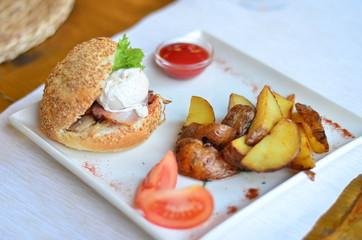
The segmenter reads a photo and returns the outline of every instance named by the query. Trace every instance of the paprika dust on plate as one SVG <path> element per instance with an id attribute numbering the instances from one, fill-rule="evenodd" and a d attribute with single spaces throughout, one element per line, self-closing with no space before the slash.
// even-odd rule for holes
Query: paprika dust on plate
<path id="1" fill-rule="evenodd" d="M 211 45 L 205 42 L 199 41 L 186 41 L 182 42 L 182 38 L 179 42 L 174 42 L 170 41 L 160 45 L 156 52 L 156 56 L 155 60 L 158 65 L 163 69 L 166 74 L 173 78 L 178 79 L 189 79 L 197 76 L 211 63 L 212 59 L 212 53 L 213 51 Z"/>

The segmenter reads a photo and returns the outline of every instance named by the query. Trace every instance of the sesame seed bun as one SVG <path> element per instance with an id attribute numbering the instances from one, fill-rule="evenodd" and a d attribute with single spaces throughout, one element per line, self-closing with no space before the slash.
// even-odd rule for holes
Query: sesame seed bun
<path id="1" fill-rule="evenodd" d="M 137 146 L 143 142 L 148 138 L 161 122 L 163 111 L 162 98 L 158 95 L 152 95 L 152 101 L 150 101 L 148 106 L 149 112 L 148 116 L 139 120 L 130 126 L 125 124 L 118 124 L 107 121 L 101 121 L 98 119 L 86 119 L 87 124 L 82 124 L 82 127 L 74 128 L 75 123 L 79 123 L 81 118 L 85 114 L 101 93 L 101 83 L 108 77 L 111 72 L 117 47 L 117 43 L 111 39 L 102 37 L 103 38 L 95 38 L 75 46 L 61 62 L 60 61 L 51 72 L 45 84 L 43 96 L 40 106 L 40 128 L 48 137 L 61 143 L 69 147 L 81 150 L 96 151 L 104 152 L 107 151 L 122 151 Z"/>

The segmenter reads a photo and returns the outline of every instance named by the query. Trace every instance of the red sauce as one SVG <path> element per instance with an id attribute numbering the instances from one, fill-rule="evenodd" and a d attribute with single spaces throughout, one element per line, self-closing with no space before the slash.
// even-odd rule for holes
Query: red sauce
<path id="1" fill-rule="evenodd" d="M 199 66 L 191 67 L 190 65 L 204 62 L 210 58 L 210 55 L 208 51 L 202 47 L 195 44 L 189 43 L 174 43 L 165 46 L 161 48 L 159 52 L 159 56 L 170 63 L 172 65 L 163 66 L 165 72 L 169 75 L 174 78 L 181 79 L 186 79 L 194 77 L 202 72 L 206 68 L 208 64 L 202 64 Z"/>
<path id="2" fill-rule="evenodd" d="M 174 64 L 186 65 L 198 63 L 208 59 L 209 57 L 209 53 L 203 48 L 197 45 L 190 43 L 173 43 L 162 48 L 159 53 L 162 58 Z"/>

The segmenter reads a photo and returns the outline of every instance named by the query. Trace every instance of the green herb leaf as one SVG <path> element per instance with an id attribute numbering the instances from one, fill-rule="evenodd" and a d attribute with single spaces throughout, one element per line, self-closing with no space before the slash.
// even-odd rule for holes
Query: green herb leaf
<path id="1" fill-rule="evenodd" d="M 118 41 L 118 47 L 116 53 L 114 65 L 112 69 L 113 72 L 118 70 L 120 69 L 135 68 L 139 68 L 143 69 L 146 67 L 141 64 L 144 54 L 141 49 L 137 48 L 132 48 L 130 47 L 130 43 L 126 35 L 124 34 L 122 39 Z"/>

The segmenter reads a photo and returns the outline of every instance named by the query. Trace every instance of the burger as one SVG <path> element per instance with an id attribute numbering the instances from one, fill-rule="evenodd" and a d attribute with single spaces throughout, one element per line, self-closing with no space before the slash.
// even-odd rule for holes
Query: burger
<path id="1" fill-rule="evenodd" d="M 62 61 L 58 63 L 47 78 L 40 106 L 40 127 L 42 132 L 52 139 L 74 149 L 102 152 L 113 151 L 122 151 L 136 146 L 144 142 L 164 120 L 164 104 L 169 103 L 158 94 L 154 94 L 149 88 L 149 81 L 143 70 L 142 60 L 144 55 L 141 49 L 132 48 L 126 35 L 117 43 L 109 38 L 103 37 L 95 38 L 77 45 L 72 49 Z"/>

